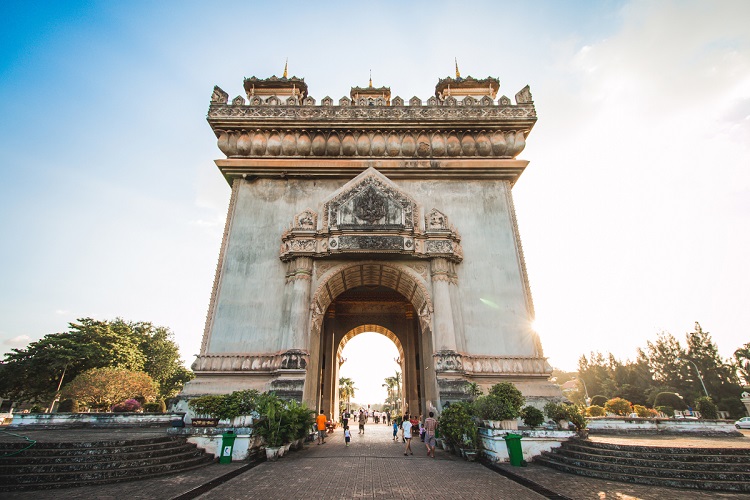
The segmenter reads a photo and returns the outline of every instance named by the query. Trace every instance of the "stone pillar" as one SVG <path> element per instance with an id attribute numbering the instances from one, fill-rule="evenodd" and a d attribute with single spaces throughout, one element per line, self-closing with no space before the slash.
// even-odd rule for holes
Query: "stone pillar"
<path id="1" fill-rule="evenodd" d="M 289 262 L 287 272 L 287 283 L 286 287 L 288 291 L 290 304 L 288 329 L 285 335 L 287 345 L 285 349 L 291 349 L 309 352 L 308 331 L 309 310 L 312 269 L 312 257 L 297 257 Z"/>
<path id="2" fill-rule="evenodd" d="M 452 277 L 450 262 L 444 258 L 435 258 L 431 260 L 431 274 L 433 293 L 433 299 L 434 315 L 433 322 L 434 326 L 433 335 L 433 346 L 436 352 L 447 351 L 456 352 L 457 350 L 453 314 L 449 289 Z"/>
<path id="3" fill-rule="evenodd" d="M 414 331 L 412 318 L 409 314 L 403 324 L 406 339 L 405 352 L 405 367 L 406 371 L 404 374 L 405 387 L 406 391 L 405 398 L 408 403 L 408 410 L 410 414 L 418 414 L 419 410 L 419 402 L 417 385 L 418 381 L 417 373 L 418 367 L 416 363 L 418 346 L 417 336 Z"/>

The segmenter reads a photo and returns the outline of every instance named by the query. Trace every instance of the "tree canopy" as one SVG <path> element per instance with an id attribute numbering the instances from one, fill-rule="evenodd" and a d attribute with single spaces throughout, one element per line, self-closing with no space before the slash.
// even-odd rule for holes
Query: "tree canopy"
<path id="1" fill-rule="evenodd" d="M 698 398 L 705 396 L 701 378 L 710 397 L 717 403 L 718 409 L 727 411 L 734 416 L 740 415 L 743 410 L 739 397 L 741 392 L 740 379 L 750 375 L 750 343 L 735 351 L 735 360 L 723 360 L 709 332 L 704 330 L 697 321 L 693 331 L 686 333 L 684 344 L 669 332 L 660 332 L 654 341 L 647 341 L 645 349 L 638 349 L 635 361 L 620 361 L 611 354 L 592 353 L 588 356 L 584 355 L 579 359 L 579 376 L 586 384 L 589 394 L 602 394 L 608 398 L 621 397 L 635 404 L 654 407 L 658 395 L 671 394 L 676 398 L 683 398 L 685 404 L 695 407 Z"/>
<path id="2" fill-rule="evenodd" d="M 115 404 L 131 398 L 142 398 L 146 401 L 153 401 L 158 394 L 153 379 L 144 372 L 117 368 L 95 368 L 82 373 L 66 385 L 62 393 L 64 397 L 73 399 L 85 404 L 93 409 L 108 410 Z"/>
<path id="3" fill-rule="evenodd" d="M 54 397 L 61 379 L 63 387 L 82 373 L 93 368 L 112 368 L 145 372 L 155 381 L 160 398 L 175 396 L 184 384 L 193 377 L 192 372 L 182 366 L 177 346 L 169 329 L 146 322 L 129 322 L 119 318 L 101 321 L 90 318 L 83 318 L 69 324 L 69 331 L 50 334 L 22 349 L 12 349 L 0 365 L 0 396 L 19 401 L 49 401 Z"/>

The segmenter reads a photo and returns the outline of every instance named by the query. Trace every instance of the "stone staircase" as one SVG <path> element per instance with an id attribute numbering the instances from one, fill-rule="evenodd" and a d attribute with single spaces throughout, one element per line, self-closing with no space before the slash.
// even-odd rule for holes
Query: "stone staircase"
<path id="1" fill-rule="evenodd" d="M 213 455 L 206 453 L 184 439 L 166 436 L 143 439 L 133 439 L 87 442 L 40 442 L 25 450 L 18 452 L 29 445 L 25 442 L 0 443 L 0 492 L 60 488 L 144 479 L 203 466 L 213 462 Z"/>
<path id="2" fill-rule="evenodd" d="M 561 447 L 534 458 L 534 463 L 554 468 L 566 472 L 602 479 L 651 485 L 721 491 L 750 492 L 750 449 L 712 448 L 671 448 L 621 445 L 592 442 L 585 440 L 573 440 L 563 443 Z"/>

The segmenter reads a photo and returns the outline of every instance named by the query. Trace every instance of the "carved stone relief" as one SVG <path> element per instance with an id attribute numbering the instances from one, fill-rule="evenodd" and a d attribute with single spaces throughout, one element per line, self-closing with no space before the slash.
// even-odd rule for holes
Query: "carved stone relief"
<path id="1" fill-rule="evenodd" d="M 435 360 L 435 370 L 438 372 L 448 372 L 463 371 L 463 367 L 461 357 L 462 356 L 454 351 L 443 350 L 436 353 L 433 356 Z"/>
<path id="2" fill-rule="evenodd" d="M 463 256 L 458 233 L 449 224 L 447 216 L 434 208 L 425 219 L 426 230 L 422 231 L 416 223 L 419 219 L 419 207 L 412 199 L 392 182 L 372 167 L 342 187 L 324 203 L 322 225 L 317 231 L 317 214 L 309 208 L 296 216 L 291 228 L 283 233 L 280 254 L 281 259 L 286 261 L 298 256 L 319 257 L 362 251 L 396 253 L 422 258 L 443 257 L 459 262 Z"/>

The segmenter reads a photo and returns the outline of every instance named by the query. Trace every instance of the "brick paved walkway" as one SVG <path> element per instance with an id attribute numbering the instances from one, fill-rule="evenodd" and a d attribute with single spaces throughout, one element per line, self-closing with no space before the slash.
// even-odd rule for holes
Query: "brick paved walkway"
<path id="1" fill-rule="evenodd" d="M 303 451 L 292 452 L 278 461 L 262 463 L 197 498 L 204 499 L 246 499 L 261 498 L 265 500 L 303 498 L 307 500 L 348 498 L 503 499 L 540 499 L 544 497 L 476 463 L 470 463 L 441 451 L 436 452 L 437 459 L 428 458 L 423 443 L 414 441 L 413 456 L 403 457 L 403 444 L 391 441 L 391 427 L 369 423 L 364 437 L 354 433 L 352 446 L 345 448 L 341 429 L 330 435 L 325 445 L 308 444 Z M 613 500 L 750 499 L 748 495 L 645 486 L 582 477 L 531 464 L 524 468 L 501 466 L 507 470 L 571 499 Z M 172 499 L 244 465 L 236 462 L 228 465 L 216 464 L 185 472 L 140 482 L 130 482 L 56 490 L 3 493 L 2 500 L 31 499 L 75 500 L 80 499 Z M 688 447 L 693 446 L 750 446 L 750 435 L 743 438 L 717 441 L 713 438 L 613 437 L 596 436 L 593 440 L 634 444 Z M 35 431 L 33 437 L 48 440 L 89 440 L 93 437 L 101 439 L 106 432 L 76 431 Z M 119 438 L 144 436 L 141 429 L 113 433 Z"/>
<path id="2" fill-rule="evenodd" d="M 202 500 L 217 499 L 372 499 L 376 498 L 453 500 L 464 499 L 480 500 L 485 499 L 543 499 L 544 497 L 476 463 L 471 463 L 439 451 L 434 459 L 426 457 L 426 447 L 417 439 L 413 444 L 413 455 L 403 456 L 404 444 L 392 442 L 391 427 L 380 424 L 367 424 L 365 435 L 354 433 L 349 448 L 344 445 L 343 433 L 340 429 L 330 435 L 325 444 L 308 446 L 306 451 L 290 454 L 275 462 L 266 462 L 199 497 Z"/>

